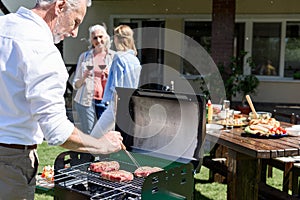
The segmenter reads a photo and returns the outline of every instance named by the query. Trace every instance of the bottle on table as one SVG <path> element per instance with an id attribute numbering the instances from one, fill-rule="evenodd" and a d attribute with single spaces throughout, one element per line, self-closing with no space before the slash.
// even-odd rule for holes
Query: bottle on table
<path id="1" fill-rule="evenodd" d="M 208 123 L 212 123 L 213 113 L 213 106 L 210 99 L 209 101 L 208 99 L 207 108 L 207 121 Z"/>

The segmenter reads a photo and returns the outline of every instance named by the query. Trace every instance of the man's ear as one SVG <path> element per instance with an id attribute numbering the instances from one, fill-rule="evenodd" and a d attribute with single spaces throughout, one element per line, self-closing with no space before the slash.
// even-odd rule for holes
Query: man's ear
<path id="1" fill-rule="evenodd" d="M 56 10 L 55 8 L 56 15 L 60 15 L 58 14 L 62 12 L 65 10 L 66 6 L 66 0 L 57 0 L 56 3 L 56 7 L 55 5 Z"/>

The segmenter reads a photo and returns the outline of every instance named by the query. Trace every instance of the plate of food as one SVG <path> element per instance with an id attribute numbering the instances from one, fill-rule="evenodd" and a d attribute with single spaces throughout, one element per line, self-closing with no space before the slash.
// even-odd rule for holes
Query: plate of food
<path id="1" fill-rule="evenodd" d="M 266 119 L 253 119 L 249 121 L 249 124 L 244 130 L 246 134 L 253 137 L 270 138 L 278 138 L 286 136 L 288 136 L 286 129 L 281 126 L 279 121 L 278 121 L 274 118 L 270 118 Z"/>
<path id="2" fill-rule="evenodd" d="M 43 172 L 40 174 L 36 176 L 36 185 L 42 188 L 46 188 L 50 189 L 54 187 L 54 166 L 47 165 L 49 166 L 43 166 Z"/>
<path id="3" fill-rule="evenodd" d="M 225 126 L 241 127 L 249 125 L 248 124 L 248 122 L 243 120 L 237 119 L 228 120 L 228 122 L 226 122 L 225 118 L 224 120 L 220 120 L 215 123 Z"/>
<path id="4" fill-rule="evenodd" d="M 247 126 L 246 126 L 244 130 L 246 134 L 252 137 L 263 138 L 279 138 L 283 137 L 288 136 L 287 132 L 284 128 L 280 126 L 276 127 L 265 126 L 262 124 L 258 124 L 252 125 L 254 124 Z"/>

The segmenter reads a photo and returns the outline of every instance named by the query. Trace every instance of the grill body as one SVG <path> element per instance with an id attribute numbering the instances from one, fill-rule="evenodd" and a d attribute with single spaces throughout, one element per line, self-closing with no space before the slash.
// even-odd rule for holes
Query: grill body
<path id="1" fill-rule="evenodd" d="M 154 173 L 145 178 L 135 177 L 133 181 L 118 183 L 102 179 L 100 174 L 89 171 L 89 166 L 92 162 L 112 160 L 120 162 L 120 168 L 133 173 L 136 168 L 124 151 L 104 156 L 97 156 L 69 151 L 61 153 L 55 160 L 55 186 L 54 199 L 58 200 L 79 199 L 108 199 L 137 200 L 141 199 L 145 200 L 174 199 L 193 199 L 194 183 L 193 175 L 196 170 L 200 168 L 200 151 L 205 132 L 205 104 L 204 97 L 200 95 L 176 94 L 169 92 L 142 90 L 137 90 L 122 88 L 116 88 L 117 92 L 117 100 L 115 103 L 117 109 L 116 116 L 116 130 L 121 132 L 124 144 L 141 166 L 154 166 L 163 168 L 165 170 Z"/>
<path id="2" fill-rule="evenodd" d="M 68 151 L 70 152 L 64 152 L 56 159 L 55 166 L 55 200 L 78 199 L 108 199 L 137 200 L 141 199 L 145 200 L 156 199 L 192 199 L 193 191 L 193 165 L 190 163 L 185 164 L 181 163 L 172 163 L 172 165 L 166 166 L 164 171 L 154 173 L 145 178 L 135 177 L 133 181 L 117 183 L 102 179 L 100 174 L 89 170 L 89 166 L 93 161 L 86 161 L 85 158 L 90 156 L 81 156 L 86 154 L 84 154 Z M 112 160 L 120 162 L 120 168 L 134 173 L 135 167 L 126 157 L 124 153 L 119 153 L 112 154 L 108 157 L 104 158 L 97 158 L 94 161 L 108 161 Z M 150 159 L 152 163 L 155 160 L 162 165 L 169 162 L 167 160 L 146 156 L 145 161 L 141 160 L 141 163 L 147 163 Z M 63 162 L 66 168 L 57 168 Z M 72 159 L 76 159 L 75 163 Z M 73 162 L 73 166 L 69 165 Z"/>

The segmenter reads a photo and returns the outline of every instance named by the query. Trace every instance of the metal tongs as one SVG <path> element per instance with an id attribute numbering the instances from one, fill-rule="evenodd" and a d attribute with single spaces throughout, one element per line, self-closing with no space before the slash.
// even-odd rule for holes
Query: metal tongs
<path id="1" fill-rule="evenodd" d="M 132 155 L 130 152 L 126 150 L 126 146 L 122 143 L 121 144 L 122 148 L 131 160 L 137 168 L 140 168 L 141 167 L 139 163 L 137 161 Z"/>

